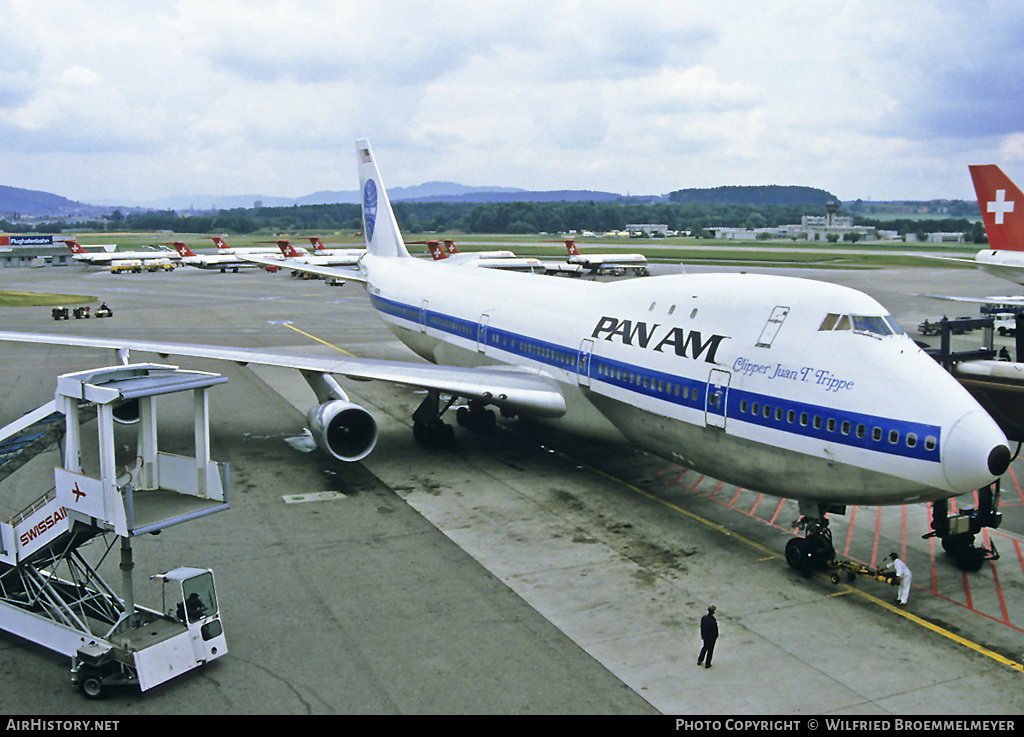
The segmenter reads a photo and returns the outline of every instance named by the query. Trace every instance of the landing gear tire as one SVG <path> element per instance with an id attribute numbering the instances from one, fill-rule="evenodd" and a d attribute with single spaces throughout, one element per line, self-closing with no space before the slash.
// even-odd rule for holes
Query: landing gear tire
<path id="1" fill-rule="evenodd" d="M 990 556 L 988 549 L 974 546 L 974 535 L 963 534 L 942 538 L 942 547 L 946 553 L 952 556 L 958 568 L 965 572 L 977 572 Z"/>
<path id="2" fill-rule="evenodd" d="M 472 403 L 467 407 L 460 407 L 456 413 L 456 419 L 459 426 L 463 427 L 475 432 L 479 432 L 483 433 L 492 431 L 496 425 L 496 418 L 493 411 L 485 408 L 482 404 L 476 403 Z"/>
<path id="3" fill-rule="evenodd" d="M 454 429 L 449 425 L 436 419 L 434 422 L 428 423 L 414 422 L 413 429 L 414 439 L 418 442 L 429 447 L 451 447 L 454 443 Z"/>
<path id="4" fill-rule="evenodd" d="M 803 538 L 793 537 L 787 543 L 785 549 L 785 555 L 788 565 L 795 570 L 803 572 L 805 563 L 803 552 Z"/>
<path id="5" fill-rule="evenodd" d="M 834 560 L 836 554 L 826 527 L 824 532 L 812 534 L 802 538 L 796 537 L 789 540 L 786 546 L 785 553 L 786 559 L 791 568 L 798 571 L 805 577 L 809 575 L 814 568 L 829 568 Z"/>

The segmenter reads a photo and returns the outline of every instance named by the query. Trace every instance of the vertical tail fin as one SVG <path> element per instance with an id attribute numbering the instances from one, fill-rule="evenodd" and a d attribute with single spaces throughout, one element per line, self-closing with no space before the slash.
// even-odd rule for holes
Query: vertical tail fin
<path id="1" fill-rule="evenodd" d="M 218 249 L 225 249 L 229 248 L 226 242 L 220 237 L 211 237 L 211 239 L 215 244 Z"/>
<path id="2" fill-rule="evenodd" d="M 402 237 L 387 194 L 383 184 L 367 139 L 360 139 L 356 143 L 358 166 L 362 196 L 362 209 L 364 229 L 367 251 L 372 255 L 390 257 L 410 257 Z"/>
<path id="3" fill-rule="evenodd" d="M 197 255 L 183 242 L 173 242 L 172 246 L 178 253 L 182 257 L 194 257 Z"/>
<path id="4" fill-rule="evenodd" d="M 580 254 L 577 247 L 572 239 L 566 239 L 565 242 L 568 252 L 570 256 L 579 256 Z"/>
<path id="5" fill-rule="evenodd" d="M 73 238 L 65 240 L 65 242 L 72 254 L 81 254 L 86 252 L 78 243 L 76 239 Z"/>
<path id="6" fill-rule="evenodd" d="M 426 244 L 434 261 L 442 260 L 448 258 L 448 253 L 443 249 L 438 241 L 427 241 Z"/>
<path id="7" fill-rule="evenodd" d="M 313 246 L 315 252 L 321 252 L 327 250 L 323 244 L 318 236 L 309 236 L 308 238 Z"/>
<path id="8" fill-rule="evenodd" d="M 289 241 L 281 240 L 283 241 L 275 241 L 282 253 L 287 258 L 301 258 L 302 254 L 294 248 Z"/>
<path id="9" fill-rule="evenodd" d="M 457 254 L 462 253 L 457 247 L 454 241 L 445 239 L 444 243 L 447 253 L 452 254 Z"/>
<path id="10" fill-rule="evenodd" d="M 1005 250 L 1024 251 L 1024 193 L 995 165 L 972 166 L 969 168 L 978 198 L 979 206 L 989 241 L 990 248 L 994 250 Z"/>

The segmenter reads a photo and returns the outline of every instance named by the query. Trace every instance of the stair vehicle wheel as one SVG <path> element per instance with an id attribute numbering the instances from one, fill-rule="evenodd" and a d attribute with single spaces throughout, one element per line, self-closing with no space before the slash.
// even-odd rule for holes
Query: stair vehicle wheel
<path id="1" fill-rule="evenodd" d="M 90 699 L 99 699 L 102 693 L 102 682 L 100 677 L 91 675 L 85 677 L 81 682 L 81 689 L 84 695 Z"/>

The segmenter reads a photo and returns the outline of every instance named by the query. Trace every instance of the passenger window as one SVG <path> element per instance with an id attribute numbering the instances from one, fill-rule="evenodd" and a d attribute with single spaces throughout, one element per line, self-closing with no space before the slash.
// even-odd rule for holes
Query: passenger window
<path id="1" fill-rule="evenodd" d="M 866 435 L 866 428 L 864 424 L 859 424 L 856 429 L 856 437 L 863 439 Z"/>
<path id="2" fill-rule="evenodd" d="M 808 415 L 805 413 L 801 413 L 800 418 L 800 425 L 806 427 L 808 423 Z"/>
<path id="3" fill-rule="evenodd" d="M 843 421 L 841 428 L 841 433 L 844 435 L 849 435 L 851 428 L 851 423 L 848 421 Z"/>
<path id="4" fill-rule="evenodd" d="M 795 419 L 795 411 L 791 410 L 790 409 L 787 413 L 787 422 L 791 424 L 794 423 Z"/>
<path id="5" fill-rule="evenodd" d="M 831 432 L 835 432 L 836 426 L 836 420 L 833 418 L 829 418 L 827 422 L 827 431 L 831 433 Z"/>
<path id="6" fill-rule="evenodd" d="M 927 436 L 925 440 L 925 446 L 926 450 L 931 451 L 935 450 L 937 443 L 937 439 L 933 436 Z"/>
<path id="7" fill-rule="evenodd" d="M 740 403 L 740 412 L 743 414 L 747 414 L 748 404 L 746 400 L 742 400 Z"/>
<path id="8" fill-rule="evenodd" d="M 896 430 L 891 430 L 889 434 L 889 443 L 895 445 L 899 443 L 899 432 Z"/>
<path id="9" fill-rule="evenodd" d="M 872 440 L 876 442 L 880 441 L 882 438 L 882 429 L 878 427 L 874 427 L 872 433 Z"/>
<path id="10" fill-rule="evenodd" d="M 908 433 L 906 437 L 906 443 L 907 447 L 912 448 L 916 447 L 917 441 L 917 437 L 915 433 Z"/>

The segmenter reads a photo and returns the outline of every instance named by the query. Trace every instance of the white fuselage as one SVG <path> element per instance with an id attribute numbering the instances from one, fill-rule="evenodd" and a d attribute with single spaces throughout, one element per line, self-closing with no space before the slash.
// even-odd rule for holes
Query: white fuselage
<path id="1" fill-rule="evenodd" d="M 175 251 L 116 251 L 100 253 L 72 253 L 73 260 L 88 264 L 105 266 L 118 262 L 136 259 L 142 261 L 144 265 L 159 259 L 179 260 L 179 256 Z"/>
<path id="2" fill-rule="evenodd" d="M 398 338 L 422 357 L 443 365 L 511 364 L 551 376 L 560 384 L 569 409 L 551 424 L 602 440 L 628 442 L 738 486 L 791 498 L 845 504 L 896 504 L 959 495 L 993 481 L 987 462 L 993 447 L 1007 444 L 1002 432 L 961 385 L 896 327 L 879 303 L 856 290 L 804 279 L 747 274 L 672 275 L 609 283 L 575 282 L 483 269 L 439 269 L 415 259 L 367 255 L 363 260 L 372 304 Z"/>
<path id="3" fill-rule="evenodd" d="M 247 262 L 239 259 L 231 255 L 230 254 L 197 254 L 190 256 L 181 256 L 181 263 L 197 268 L 204 269 L 218 269 L 222 270 L 253 267 L 258 265 L 251 262 Z"/>

